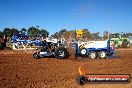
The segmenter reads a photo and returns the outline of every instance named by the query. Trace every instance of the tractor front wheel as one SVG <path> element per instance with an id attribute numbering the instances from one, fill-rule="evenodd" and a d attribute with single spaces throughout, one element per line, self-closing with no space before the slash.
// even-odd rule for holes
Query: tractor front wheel
<path id="1" fill-rule="evenodd" d="M 40 58 L 38 54 L 38 52 L 37 52 L 33 54 L 33 58 L 37 59 L 41 59 Z"/>

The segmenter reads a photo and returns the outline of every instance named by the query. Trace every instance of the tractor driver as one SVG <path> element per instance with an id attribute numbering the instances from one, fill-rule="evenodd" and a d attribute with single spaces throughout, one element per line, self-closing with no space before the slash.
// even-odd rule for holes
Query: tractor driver
<path id="1" fill-rule="evenodd" d="M 48 45 L 46 40 L 46 36 L 43 36 L 42 39 L 42 45 L 41 52 L 44 52 L 48 50 Z"/>
<path id="2" fill-rule="evenodd" d="M 51 44 L 48 44 L 46 40 L 47 38 L 45 35 L 42 39 L 42 44 L 43 48 L 40 50 L 43 52 L 48 51 L 46 52 L 50 52 L 54 49 L 51 47 Z"/>

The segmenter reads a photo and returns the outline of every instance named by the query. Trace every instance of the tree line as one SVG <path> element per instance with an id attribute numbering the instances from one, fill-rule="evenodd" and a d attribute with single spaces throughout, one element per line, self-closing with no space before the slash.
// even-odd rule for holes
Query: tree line
<path id="1" fill-rule="evenodd" d="M 29 29 L 23 28 L 20 30 L 19 30 L 15 28 L 4 28 L 4 30 L 2 31 L 0 31 L 0 35 L 1 37 L 6 34 L 7 35 L 10 37 L 14 35 L 15 34 L 24 33 L 28 35 L 28 36 L 32 36 L 33 37 L 41 34 L 43 36 L 48 36 L 49 34 L 49 32 L 47 30 L 38 28 L 39 27 L 32 27 L 34 26 L 27 28 Z"/>
<path id="2" fill-rule="evenodd" d="M 6 34 L 10 37 L 15 34 L 24 33 L 25 33 L 30 36 L 34 36 L 42 34 L 40 35 L 45 36 L 49 36 L 49 34 L 48 30 L 42 29 L 41 29 L 38 27 L 32 27 L 34 26 L 27 28 L 29 29 L 23 28 L 20 30 L 19 30 L 15 28 L 4 28 L 4 30 L 2 31 L 0 31 L 0 36 L 4 36 L 2 35 Z M 83 39 L 89 40 L 90 39 L 98 40 L 107 39 L 108 38 L 108 31 L 104 31 L 102 36 L 101 37 L 99 32 L 92 33 L 87 29 L 82 29 L 84 30 L 83 33 Z M 70 38 L 74 38 L 74 31 L 76 30 L 70 30 L 70 31 L 66 29 L 61 29 L 60 31 L 56 32 L 52 35 L 51 36 L 51 37 L 58 38 L 62 38 L 62 37 L 66 39 L 66 40 Z M 122 33 L 124 34 L 121 36 L 126 37 L 132 36 L 132 33 Z M 112 33 L 109 33 L 110 35 L 110 37 L 112 37 Z M 114 34 L 118 34 L 120 33 L 116 33 Z"/>
<path id="3" fill-rule="evenodd" d="M 104 40 L 108 38 L 108 31 L 104 31 L 102 37 L 99 32 L 92 33 L 87 29 L 83 29 L 83 39 L 89 40 L 93 39 L 94 40 L 102 40 L 103 39 Z M 66 29 L 61 29 L 60 31 L 55 33 L 52 35 L 50 36 L 57 38 L 64 37 L 66 40 L 70 38 L 74 38 L 74 34 L 75 30 L 71 30 L 69 31 Z M 122 37 L 129 38 L 127 37 L 132 36 L 132 33 L 115 33 L 113 34 L 118 35 L 122 34 Z M 111 39 L 113 37 L 112 33 L 109 33 Z"/>
<path id="4" fill-rule="evenodd" d="M 74 34 L 75 30 L 71 30 L 69 31 L 66 29 L 61 29 L 60 31 L 55 33 L 52 35 L 50 36 L 57 38 L 64 37 L 65 39 L 74 38 Z M 83 38 L 89 39 L 93 38 L 96 39 L 94 38 L 98 39 L 102 38 L 98 35 L 101 34 L 99 32 L 93 33 L 89 33 L 91 32 L 87 29 L 83 29 Z"/>

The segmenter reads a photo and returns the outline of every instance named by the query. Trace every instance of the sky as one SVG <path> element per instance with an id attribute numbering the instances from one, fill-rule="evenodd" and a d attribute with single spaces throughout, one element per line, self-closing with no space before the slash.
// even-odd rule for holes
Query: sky
<path id="1" fill-rule="evenodd" d="M 128 32 L 132 32 L 132 0 L 0 0 L 0 31 L 4 31 L 2 30 L 7 27 L 10 28 L 15 28 L 19 29 L 24 28 L 28 29 L 30 26 L 34 26 L 34 27 L 38 26 L 41 28 L 48 30 L 50 34 L 51 35 L 56 32 L 57 32 L 62 29 L 66 29 L 71 30 L 87 28 L 91 33 L 98 32 L 103 33 L 104 31 L 108 31 L 113 33 L 117 32 L 119 33 L 124 32 L 124 33 Z"/>

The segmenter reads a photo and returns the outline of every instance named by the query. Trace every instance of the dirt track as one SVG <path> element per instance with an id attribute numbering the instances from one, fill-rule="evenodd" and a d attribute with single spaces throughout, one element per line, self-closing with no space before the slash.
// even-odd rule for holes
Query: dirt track
<path id="1" fill-rule="evenodd" d="M 32 53 L 35 51 L 29 51 L 31 52 L 25 51 L 18 51 L 6 50 L 0 51 L 0 88 L 52 88 L 50 87 L 55 88 L 80 88 L 78 87 L 85 88 L 128 88 L 132 88 L 132 82 L 128 84 L 88 84 L 81 86 L 76 83 L 76 78 L 78 74 L 78 67 L 81 66 L 86 70 L 88 74 L 93 74 L 91 73 L 98 74 L 130 74 L 132 77 L 132 51 L 131 49 L 129 50 L 118 50 L 116 51 L 120 53 L 116 54 L 119 56 L 118 58 L 106 59 L 79 60 L 75 60 L 71 58 L 74 58 L 71 56 L 69 60 L 63 60 L 52 58 L 44 58 L 37 60 L 32 58 Z"/>

